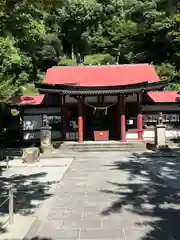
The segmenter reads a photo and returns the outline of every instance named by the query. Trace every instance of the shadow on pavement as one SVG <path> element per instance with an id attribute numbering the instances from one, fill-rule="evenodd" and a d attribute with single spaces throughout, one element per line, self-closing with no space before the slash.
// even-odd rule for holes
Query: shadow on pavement
<path id="1" fill-rule="evenodd" d="M 105 166 L 110 168 L 110 170 L 119 170 L 124 171 L 128 173 L 128 183 L 124 184 L 116 182 L 108 182 L 116 188 L 112 191 L 107 190 L 103 190 L 103 192 L 116 195 L 117 197 L 116 201 L 112 202 L 110 206 L 104 209 L 101 213 L 103 215 L 109 215 L 113 213 L 121 213 L 123 207 L 127 207 L 128 211 L 137 214 L 144 219 L 141 224 L 149 228 L 148 232 L 140 240 L 180 240 L 180 229 L 179 225 L 180 219 L 180 178 L 179 181 L 179 188 L 168 187 L 162 180 L 160 180 L 152 175 L 150 171 L 147 170 L 147 166 L 139 161 L 139 158 L 144 158 L 148 161 L 152 162 L 157 161 L 163 161 L 160 157 L 154 158 L 152 154 L 143 153 L 141 154 L 133 154 L 132 158 L 127 162 L 121 161 L 117 161 L 112 164 L 113 165 Z M 173 164 L 168 164 L 171 169 L 171 174 L 172 176 L 178 164 L 180 157 L 177 157 L 177 162 L 173 161 Z M 144 182 L 136 183 L 135 178 L 140 179 L 141 177 L 147 179 Z M 164 164 L 167 164 L 172 161 L 171 157 L 169 156 Z M 160 172 L 162 166 L 164 166 L 159 164 L 158 167 Z"/>
<path id="2" fill-rule="evenodd" d="M 0 205 L 6 200 L 8 196 L 8 191 L 9 185 L 10 183 L 13 187 L 14 197 L 14 211 L 15 215 L 17 213 L 24 216 L 34 213 L 41 201 L 46 199 L 50 197 L 51 195 L 48 191 L 51 187 L 52 184 L 56 182 L 52 181 L 48 182 L 44 182 L 43 183 L 42 178 L 46 176 L 47 172 L 38 172 L 38 173 L 26 175 L 21 174 L 19 175 L 14 175 L 10 177 L 0 177 Z M 0 209 L 0 218 L 6 216 L 8 220 L 8 210 L 9 202 L 7 201 Z M 0 222 L 0 233 L 5 232 L 7 231 L 5 227 L 4 228 L 3 223 Z"/>

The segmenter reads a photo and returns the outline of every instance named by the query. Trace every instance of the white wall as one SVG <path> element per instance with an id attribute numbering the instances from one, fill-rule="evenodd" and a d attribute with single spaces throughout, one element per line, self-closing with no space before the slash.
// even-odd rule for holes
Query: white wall
<path id="1" fill-rule="evenodd" d="M 153 138 L 154 140 L 155 134 L 153 129 L 151 130 L 144 130 L 143 134 L 143 138 L 146 139 L 152 139 Z"/>
<path id="2" fill-rule="evenodd" d="M 172 138 L 176 139 L 176 138 L 180 137 L 180 129 L 175 129 L 177 130 L 166 130 L 166 138 Z M 151 130 L 144 130 L 143 136 L 146 141 L 146 139 L 150 139 L 154 138 L 155 134 L 154 135 L 154 131 L 153 129 Z"/>
<path id="3" fill-rule="evenodd" d="M 180 130 L 178 129 L 176 130 L 166 130 L 166 138 L 169 139 L 167 138 L 171 139 L 175 139 L 180 137 Z M 144 140 L 150 140 L 154 139 L 155 136 L 153 128 L 152 130 L 144 130 L 143 135 Z M 129 139 L 137 139 L 138 137 L 138 133 L 128 133 L 127 131 L 126 136 L 127 141 Z"/>
<path id="4" fill-rule="evenodd" d="M 138 133 L 131 133 L 127 132 L 126 134 L 126 138 L 127 140 L 130 139 L 137 139 L 138 137 Z"/>
<path id="5" fill-rule="evenodd" d="M 38 107 L 34 107 L 32 108 L 26 108 L 24 109 L 23 124 L 23 128 L 24 140 L 27 140 L 40 139 L 40 129 L 42 126 L 42 116 L 45 114 L 51 115 L 52 114 L 59 117 L 60 120 L 60 107 L 44 107 L 46 108 Z M 52 130 L 52 139 L 55 138 L 57 138 L 56 139 L 61 137 L 60 129 L 58 130 Z"/>

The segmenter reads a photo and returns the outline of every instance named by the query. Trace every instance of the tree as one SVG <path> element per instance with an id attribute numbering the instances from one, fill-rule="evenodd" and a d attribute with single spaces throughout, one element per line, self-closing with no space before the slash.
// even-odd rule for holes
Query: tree
<path id="1" fill-rule="evenodd" d="M 0 37 L 0 98 L 4 100 L 5 99 L 12 95 L 16 91 L 19 84 L 17 73 L 18 69 L 20 68 L 21 62 L 20 49 L 18 49 L 15 45 L 16 43 L 14 39 L 9 37 Z"/>
<path id="2" fill-rule="evenodd" d="M 0 87 L 0 97 L 4 99 L 4 94 L 6 87 L 11 89 L 8 93 L 13 93 L 27 86 L 32 86 L 34 82 L 41 81 L 47 69 L 55 65 L 76 65 L 75 55 L 80 56 L 84 60 L 84 64 L 100 64 L 113 63 L 117 62 L 122 64 L 129 63 L 154 63 L 161 77 L 170 80 L 169 88 L 174 89 L 179 89 L 179 74 L 180 68 L 179 59 L 180 53 L 179 36 L 180 16 L 180 4 L 178 0 L 88 0 L 68 0 L 64 1 L 60 0 L 36 0 L 38 1 L 26 0 L 10 1 L 0 0 L 0 46 L 1 62 L 0 81 L 5 87 Z"/>
<path id="3" fill-rule="evenodd" d="M 91 39 L 89 36 L 89 34 L 97 19 L 96 15 L 98 14 L 96 13 L 101 11 L 101 5 L 93 1 L 79 0 L 70 0 L 67 5 L 61 8 L 57 9 L 58 17 L 58 23 L 61 27 L 61 34 L 63 45 L 64 50 L 67 54 L 71 53 L 72 58 L 74 54 L 81 53 L 82 55 L 88 52 L 89 46 Z"/>

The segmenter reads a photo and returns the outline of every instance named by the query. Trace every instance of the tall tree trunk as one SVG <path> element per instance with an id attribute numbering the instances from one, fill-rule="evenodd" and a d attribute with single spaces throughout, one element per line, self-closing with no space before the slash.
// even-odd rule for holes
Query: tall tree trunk
<path id="1" fill-rule="evenodd" d="M 74 60 L 75 59 L 74 46 L 72 43 L 71 52 L 71 58 Z"/>

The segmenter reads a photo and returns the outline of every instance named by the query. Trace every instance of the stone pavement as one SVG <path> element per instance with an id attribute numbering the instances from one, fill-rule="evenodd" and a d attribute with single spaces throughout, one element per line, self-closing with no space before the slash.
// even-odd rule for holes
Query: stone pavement
<path id="1" fill-rule="evenodd" d="M 34 239 L 35 236 L 39 240 L 66 240 L 72 240 L 76 239 L 89 240 L 98 240 L 102 239 L 107 240 L 151 240 L 149 239 L 168 240 L 179 239 L 180 233 L 178 225 L 180 218 L 179 208 L 174 208 L 180 205 L 179 192 L 173 192 L 151 178 L 146 169 L 137 159 L 135 155 L 129 153 L 105 152 L 103 153 L 78 153 L 76 158 L 61 182 L 59 183 L 53 203 L 46 218 L 36 220 L 24 239 Z"/>
<path id="2" fill-rule="evenodd" d="M 41 159 L 39 163 L 35 164 L 23 164 L 21 160 L 14 160 L 10 161 L 10 167 L 1 173 L 0 182 L 1 195 L 0 196 L 0 205 L 6 197 L 7 191 L 7 187 L 9 183 L 12 183 L 15 191 L 14 194 L 14 212 L 15 210 L 14 219 L 14 224 L 10 225 L 8 223 L 8 201 L 3 208 L 0 208 L 0 225 L 4 225 L 0 227 L 0 239 L 22 239 L 38 216 L 38 218 L 45 218 L 47 211 L 52 202 L 55 190 L 59 182 L 62 178 L 73 160 L 72 156 L 71 158 L 57 159 Z M 1 161 L 1 166 L 5 165 Z M 6 222 L 6 224 L 2 223 Z"/>
<path id="3" fill-rule="evenodd" d="M 143 164 L 146 166 L 149 172 L 159 179 L 167 186 L 174 188 L 180 189 L 180 154 L 179 150 L 171 149 L 171 150 L 163 152 L 152 152 L 150 151 L 143 154 L 136 154 L 137 159 Z"/>

